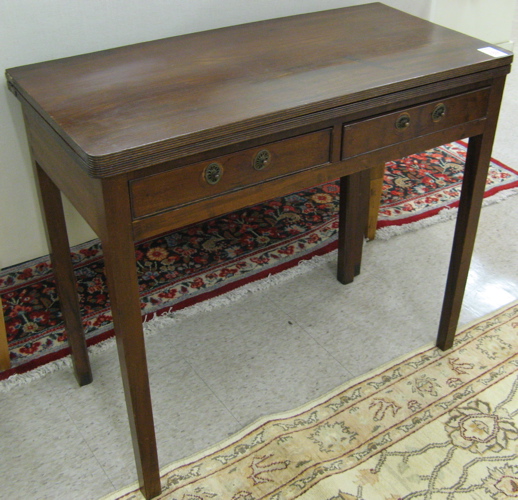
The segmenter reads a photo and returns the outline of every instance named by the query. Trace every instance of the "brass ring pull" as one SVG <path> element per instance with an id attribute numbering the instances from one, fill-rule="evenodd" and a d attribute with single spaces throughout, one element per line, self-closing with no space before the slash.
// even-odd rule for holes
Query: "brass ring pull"
<path id="1" fill-rule="evenodd" d="M 271 154 L 268 150 L 264 149 L 264 150 L 259 151 L 255 156 L 253 160 L 253 168 L 258 171 L 263 169 L 270 165 L 271 163 Z"/>
<path id="2" fill-rule="evenodd" d="M 432 119 L 435 123 L 436 122 L 440 121 L 446 114 L 446 109 L 447 111 L 446 105 L 442 103 L 439 103 L 434 109 L 432 113 Z"/>
<path id="3" fill-rule="evenodd" d="M 214 162 L 215 163 L 211 163 L 205 168 L 204 175 L 205 180 L 208 184 L 213 185 L 217 184 L 221 179 L 223 174 L 223 170 L 222 166 L 218 163 Z"/>
<path id="4" fill-rule="evenodd" d="M 396 123 L 395 125 L 398 130 L 403 130 L 409 127 L 410 125 L 410 115 L 407 113 L 403 113 L 397 118 Z"/>

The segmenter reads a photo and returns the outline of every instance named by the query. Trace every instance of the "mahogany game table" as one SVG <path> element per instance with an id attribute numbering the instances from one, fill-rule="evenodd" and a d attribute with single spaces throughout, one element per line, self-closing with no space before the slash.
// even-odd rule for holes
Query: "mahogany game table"
<path id="1" fill-rule="evenodd" d="M 452 346 L 463 299 L 506 74 L 510 71 L 512 55 L 488 44 L 377 3 L 363 5 L 253 23 L 164 39 L 11 69 L 6 72 L 9 87 L 22 104 L 28 139 L 40 190 L 56 280 L 77 378 L 81 386 L 92 381 L 80 314 L 60 193 L 66 195 L 102 241 L 116 338 L 139 480 L 145 498 L 157 496 L 161 488 L 139 299 L 134 242 L 340 177 L 341 190 L 338 265 L 338 280 L 349 284 L 359 272 L 369 197 L 369 170 L 395 159 L 464 138 L 469 138 L 463 185 L 437 343 L 442 350 Z"/>

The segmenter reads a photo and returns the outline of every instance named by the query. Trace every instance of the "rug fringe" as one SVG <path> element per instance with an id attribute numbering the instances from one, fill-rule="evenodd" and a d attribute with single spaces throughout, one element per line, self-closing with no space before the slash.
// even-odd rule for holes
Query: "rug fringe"
<path id="1" fill-rule="evenodd" d="M 376 239 L 381 240 L 387 240 L 393 237 L 418 230 L 439 223 L 448 221 L 454 219 L 458 212 L 458 208 L 454 207 L 454 208 L 445 207 L 435 215 L 421 220 L 398 226 L 390 226 L 378 229 L 376 232 Z M 483 200 L 483 207 L 489 206 L 500 202 L 514 195 L 518 194 L 518 188 L 514 188 L 508 190 L 502 191 Z"/>
<path id="2" fill-rule="evenodd" d="M 337 250 L 333 250 L 325 255 L 315 256 L 310 259 L 302 260 L 295 266 L 279 273 L 269 275 L 262 279 L 235 289 L 220 296 L 212 298 L 177 311 L 172 311 L 160 316 L 155 317 L 143 323 L 145 336 L 151 336 L 186 319 L 202 312 L 207 312 L 234 303 L 250 293 L 262 291 L 306 273 L 335 258 Z M 72 367 L 71 357 L 70 355 L 51 362 L 23 374 L 15 374 L 4 380 L 0 381 L 0 393 L 4 393 L 35 381 L 64 368 Z M 437 215 L 418 221 L 400 226 L 392 226 L 379 229 L 376 233 L 376 240 L 387 240 L 395 236 L 399 235 L 453 219 L 459 211 L 455 208 L 444 208 Z M 500 192 L 488 198 L 484 198 L 483 206 L 488 206 L 502 201 L 518 193 L 518 187 Z M 115 338 L 110 338 L 88 348 L 90 355 L 94 355 L 112 348 L 115 344 Z"/>
<path id="3" fill-rule="evenodd" d="M 160 316 L 156 316 L 143 323 L 145 337 L 149 337 L 161 332 L 166 328 L 171 327 L 186 319 L 203 312 L 207 312 L 228 305 L 241 299 L 248 294 L 264 290 L 304 274 L 330 260 L 335 257 L 336 249 L 327 254 L 300 261 L 296 266 L 276 274 L 271 274 L 262 279 L 235 289 L 220 296 L 212 298 L 177 311 L 172 311 Z M 0 381 L 0 393 L 4 393 L 35 381 L 64 368 L 72 367 L 71 355 L 48 363 L 28 372 L 21 374 L 15 374 L 4 380 Z M 115 338 L 111 337 L 88 348 L 89 355 L 94 356 L 115 346 Z"/>
<path id="4" fill-rule="evenodd" d="M 265 278 L 248 284 L 235 289 L 222 295 L 202 302 L 189 307 L 153 318 L 144 324 L 144 329 L 146 334 L 153 334 L 165 327 L 170 326 L 202 312 L 207 312 L 225 306 L 229 305 L 241 299 L 248 294 L 266 290 L 271 287 L 282 283 L 304 274 L 335 258 L 336 249 L 324 255 L 315 256 L 310 259 L 302 260 L 295 266 L 279 273 L 269 275 Z"/>
<path id="5" fill-rule="evenodd" d="M 43 365 L 25 373 L 12 375 L 7 379 L 0 381 L 0 393 L 4 393 L 16 388 L 23 386 L 40 379 L 50 374 L 65 368 L 72 367 L 72 361 L 70 355 Z"/>

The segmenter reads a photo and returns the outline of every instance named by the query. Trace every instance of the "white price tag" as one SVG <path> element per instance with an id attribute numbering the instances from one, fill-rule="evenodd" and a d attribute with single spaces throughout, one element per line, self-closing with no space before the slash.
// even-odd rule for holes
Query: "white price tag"
<path id="1" fill-rule="evenodd" d="M 500 57 L 507 56 L 508 54 L 504 52 L 493 47 L 485 47 L 483 48 L 479 48 L 478 50 L 492 57 Z"/>

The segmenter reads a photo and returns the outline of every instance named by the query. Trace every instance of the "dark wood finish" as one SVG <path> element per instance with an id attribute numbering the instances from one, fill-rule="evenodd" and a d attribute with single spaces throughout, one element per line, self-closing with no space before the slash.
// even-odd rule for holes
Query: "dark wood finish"
<path id="1" fill-rule="evenodd" d="M 71 350 L 75 376 L 80 386 L 88 384 L 92 381 L 92 375 L 81 318 L 79 302 L 76 287 L 76 282 L 70 254 L 70 250 L 60 191 L 39 165 L 35 163 L 41 198 L 51 254 L 51 261 L 61 308 L 69 345 Z"/>
<path id="2" fill-rule="evenodd" d="M 363 237 L 366 225 L 368 210 L 369 178 L 369 170 L 364 170 L 340 178 L 340 186 L 339 229 L 337 267 L 337 279 L 343 284 L 350 284 L 360 272 L 363 247 Z"/>
<path id="3" fill-rule="evenodd" d="M 461 196 L 445 293 L 437 343 L 438 347 L 444 350 L 449 349 L 453 344 L 468 275 L 485 189 L 491 154 L 505 81 L 504 77 L 495 80 L 491 93 L 489 105 L 488 122 L 485 133 L 470 138 L 465 166 Z"/>
<path id="4" fill-rule="evenodd" d="M 24 106 L 24 117 L 33 159 L 42 167 L 62 193 L 66 193 L 67 197 L 92 228 L 99 235 L 103 234 L 104 220 L 102 185 L 100 180 L 90 177 L 87 173 L 75 159 L 64 141 L 60 140 L 51 129 L 31 107 Z"/>
<path id="5" fill-rule="evenodd" d="M 145 347 L 140 309 L 140 301 L 137 277 L 135 251 L 131 226 L 131 213 L 126 180 L 120 177 L 106 179 L 104 186 L 105 212 L 111 215 L 106 218 L 106 237 L 101 240 L 102 244 L 112 313 L 123 384 L 126 397 L 126 402 L 139 481 L 142 486 L 142 492 L 146 498 L 152 498 L 161 492 L 158 460 Z"/>
<path id="6" fill-rule="evenodd" d="M 502 66 L 502 60 L 478 52 L 482 42 L 378 4 L 364 5 L 260 22 L 155 41 L 8 70 L 12 85 L 50 123 L 84 161 L 91 175 L 102 177 L 171 159 L 169 153 L 179 146 L 239 132 L 263 125 L 423 85 Z"/>
<path id="7" fill-rule="evenodd" d="M 134 241 L 341 177 L 338 279 L 348 284 L 360 270 L 363 236 L 367 223 L 371 169 L 396 158 L 470 136 L 469 156 L 438 340 L 442 349 L 451 345 L 464 289 L 505 75 L 510 71 L 511 54 L 493 57 L 477 50 L 487 44 L 376 3 L 256 23 L 161 40 L 7 70 L 8 84 L 23 105 L 30 144 L 38 169 L 49 228 L 62 295 L 70 299 L 74 287 L 58 190 L 69 198 L 102 239 L 119 356 L 140 485 L 147 499 L 161 491 L 135 265 Z M 272 150 L 272 160 L 263 171 L 251 168 L 252 157 L 263 148 Z M 68 313 L 73 342 L 81 343 L 79 309 L 72 305 Z M 206 167 L 216 161 L 224 168 L 221 180 L 212 186 L 205 183 Z M 439 103 L 447 103 L 447 113 L 434 122 L 430 115 Z M 410 126 L 395 130 L 396 118 L 410 116 Z M 74 358 L 79 365 L 88 361 L 79 348 L 74 348 Z"/>
<path id="8" fill-rule="evenodd" d="M 273 182 L 267 182 L 240 190 L 231 192 L 222 197 L 216 197 L 203 200 L 196 204 L 196 211 L 190 205 L 159 213 L 151 217 L 133 220 L 135 240 L 151 237 L 172 229 L 200 221 L 203 213 L 203 218 L 212 218 L 238 209 L 243 207 L 244 199 L 246 205 L 253 205 L 274 197 L 280 196 L 306 188 L 311 185 L 318 185 L 361 170 L 371 168 L 373 164 L 377 164 L 402 157 L 417 151 L 422 151 L 436 146 L 482 133 L 484 129 L 484 120 L 473 122 L 401 143 L 360 156 L 307 170 L 277 179 Z"/>
<path id="9" fill-rule="evenodd" d="M 133 204 L 133 216 L 137 218 L 167 209 L 191 203 L 256 184 L 301 170 L 328 163 L 330 159 L 331 128 L 267 144 L 228 155 L 212 158 L 195 164 L 182 167 L 132 181 L 130 187 Z M 204 177 L 205 170 L 212 162 L 221 165 L 223 173 L 219 181 L 211 186 Z M 271 155 L 271 159 L 263 170 L 256 170 L 252 163 L 258 153 L 267 150 Z"/>
<path id="10" fill-rule="evenodd" d="M 357 123 L 344 126 L 344 134 L 342 159 L 348 158 L 405 141 L 459 125 L 484 118 L 487 112 L 489 89 L 484 89 L 445 99 L 434 101 L 427 104 L 409 108 L 368 120 L 363 120 Z M 445 114 L 435 122 L 432 117 L 433 111 L 440 105 L 444 105 L 446 109 Z M 397 121 L 403 117 L 407 119 L 406 126 L 401 129 L 396 126 Z"/>

